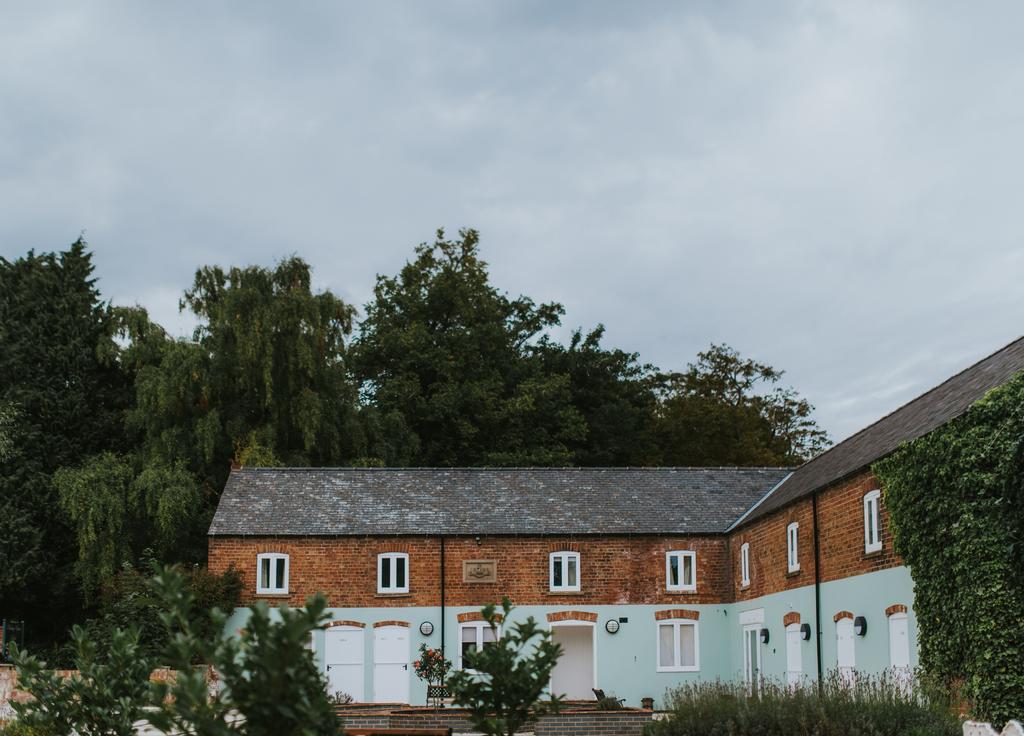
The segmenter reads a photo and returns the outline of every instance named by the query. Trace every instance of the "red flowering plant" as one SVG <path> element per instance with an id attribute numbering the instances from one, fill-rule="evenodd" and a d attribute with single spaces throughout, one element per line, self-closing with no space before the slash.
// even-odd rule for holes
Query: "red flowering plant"
<path id="1" fill-rule="evenodd" d="M 448 696 L 448 692 L 444 684 L 452 665 L 451 661 L 444 658 L 440 650 L 430 648 L 422 643 L 419 650 L 419 658 L 413 662 L 413 668 L 419 679 L 427 682 L 427 695 L 428 705 L 440 707 L 444 698 Z"/>

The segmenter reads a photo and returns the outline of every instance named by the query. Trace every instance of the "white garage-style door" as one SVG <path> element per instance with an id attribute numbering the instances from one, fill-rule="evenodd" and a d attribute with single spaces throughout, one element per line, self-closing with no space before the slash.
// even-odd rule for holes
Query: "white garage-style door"
<path id="1" fill-rule="evenodd" d="M 855 635 L 853 619 L 847 617 L 839 619 L 836 625 L 837 657 L 837 664 L 840 675 L 846 683 L 853 684 L 855 676 Z"/>
<path id="2" fill-rule="evenodd" d="M 801 686 L 802 674 L 801 639 L 800 628 L 800 623 L 791 623 L 785 628 L 786 642 L 787 672 L 787 683 L 791 689 Z"/>
<path id="3" fill-rule="evenodd" d="M 383 703 L 409 703 L 410 659 L 410 641 L 408 626 L 388 625 L 374 628 L 374 702 Z"/>
<path id="4" fill-rule="evenodd" d="M 329 628 L 325 632 L 325 660 L 329 691 L 332 695 L 340 692 L 349 694 L 356 703 L 365 701 L 364 683 L 365 641 L 363 628 L 351 626 L 338 626 Z"/>

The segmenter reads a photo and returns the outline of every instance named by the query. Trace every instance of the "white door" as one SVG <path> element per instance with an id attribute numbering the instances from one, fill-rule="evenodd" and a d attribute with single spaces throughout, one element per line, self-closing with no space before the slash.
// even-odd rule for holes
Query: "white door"
<path id="1" fill-rule="evenodd" d="M 907 613 L 896 613 L 889 617 L 889 635 L 890 663 L 894 671 L 896 679 L 903 683 L 909 683 L 911 671 L 910 666 L 909 629 Z"/>
<path id="2" fill-rule="evenodd" d="M 325 660 L 329 691 L 332 695 L 339 692 L 348 693 L 356 703 L 365 701 L 364 684 L 364 629 L 357 627 L 339 626 L 328 628 L 325 632 Z"/>
<path id="3" fill-rule="evenodd" d="M 409 629 L 405 626 L 388 625 L 375 628 L 374 633 L 374 702 L 383 703 L 409 703 L 410 657 Z"/>
<path id="4" fill-rule="evenodd" d="M 747 685 L 754 694 L 758 691 L 761 675 L 761 658 L 759 638 L 759 625 L 748 625 L 743 628 L 744 674 L 744 678 Z"/>
<path id="5" fill-rule="evenodd" d="M 841 618 L 836 625 L 837 651 L 837 664 L 841 678 L 849 684 L 853 684 L 855 668 L 855 637 L 853 620 L 849 618 Z"/>
<path id="6" fill-rule="evenodd" d="M 551 676 L 551 690 L 553 695 L 562 695 L 569 700 L 594 700 L 593 690 L 595 686 L 594 663 L 594 627 L 587 625 L 562 625 L 552 627 L 552 640 L 562 646 L 562 655 L 556 663 Z"/>
<path id="7" fill-rule="evenodd" d="M 792 688 L 796 688 L 801 684 L 802 674 L 801 640 L 800 631 L 800 624 L 794 623 L 786 626 L 787 684 Z"/>

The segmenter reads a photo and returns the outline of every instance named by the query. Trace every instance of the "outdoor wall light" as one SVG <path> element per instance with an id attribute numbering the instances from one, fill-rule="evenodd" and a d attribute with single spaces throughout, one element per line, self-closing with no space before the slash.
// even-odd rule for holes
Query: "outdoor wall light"
<path id="1" fill-rule="evenodd" d="M 857 636 L 864 637 L 867 632 L 867 624 L 865 616 L 857 616 L 854 620 L 854 630 Z"/>
<path id="2" fill-rule="evenodd" d="M 805 641 L 810 640 L 811 636 L 811 628 L 810 624 L 805 623 L 800 625 L 800 631 L 801 639 Z"/>
<path id="3" fill-rule="evenodd" d="M 761 628 L 759 634 L 760 642 L 763 644 L 768 644 L 770 639 L 769 634 L 769 630 L 766 628 Z"/>
<path id="4" fill-rule="evenodd" d="M 606 631 L 610 634 L 614 634 L 618 632 L 620 627 L 619 621 L 615 619 L 609 619 L 605 625 Z"/>
<path id="5" fill-rule="evenodd" d="M 419 631 L 424 636 L 429 636 L 434 632 L 434 627 L 432 623 L 428 621 L 426 621 L 420 624 Z"/>

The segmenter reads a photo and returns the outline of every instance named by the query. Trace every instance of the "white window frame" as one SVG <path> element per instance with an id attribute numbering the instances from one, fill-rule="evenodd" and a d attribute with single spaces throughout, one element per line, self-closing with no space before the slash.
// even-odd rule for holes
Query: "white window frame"
<path id="1" fill-rule="evenodd" d="M 256 592 L 260 595 L 281 595 L 288 594 L 290 567 L 289 555 L 282 553 L 259 553 L 257 557 L 256 584 Z M 270 568 L 269 581 L 269 586 L 262 586 L 262 569 L 264 561 L 269 561 Z M 284 581 L 277 580 L 277 561 L 284 559 Z"/>
<path id="2" fill-rule="evenodd" d="M 700 652 L 699 625 L 697 621 L 689 619 L 664 619 L 656 622 L 655 631 L 656 657 L 656 672 L 696 672 L 700 670 Z M 681 643 L 680 628 L 684 626 L 692 626 L 694 639 L 694 665 L 663 665 L 661 661 L 661 636 L 660 632 L 662 626 L 673 626 L 675 662 L 681 661 Z"/>
<path id="3" fill-rule="evenodd" d="M 674 550 L 666 553 L 665 572 L 666 590 L 677 592 L 695 592 L 697 588 L 697 565 L 696 552 L 691 550 Z M 672 584 L 671 573 L 671 565 L 673 556 L 678 558 L 679 580 L 677 584 Z M 690 584 L 685 583 L 685 574 L 686 560 L 690 560 L 691 580 Z"/>
<path id="4" fill-rule="evenodd" d="M 798 572 L 800 569 L 798 543 L 799 522 L 792 522 L 787 527 L 787 570 L 789 573 Z"/>
<path id="5" fill-rule="evenodd" d="M 473 674 L 477 674 L 476 670 L 465 668 L 462 660 L 463 630 L 468 628 L 472 628 L 476 630 L 476 641 L 477 651 L 480 651 L 484 645 L 483 636 L 483 631 L 490 628 L 490 624 L 486 621 L 472 621 L 459 623 L 459 638 L 457 663 L 456 664 L 457 669 L 464 670 Z M 496 641 L 501 639 L 502 634 L 501 624 L 498 623 L 495 628 Z"/>
<path id="6" fill-rule="evenodd" d="M 581 576 L 580 553 L 571 551 L 560 551 L 549 554 L 549 590 L 552 592 L 579 592 L 581 589 Z M 568 584 L 568 560 L 575 560 L 576 570 L 576 584 L 572 585 Z M 555 585 L 555 568 L 557 563 L 563 564 L 562 575 L 562 584 L 558 586 Z"/>
<path id="7" fill-rule="evenodd" d="M 864 529 L 865 553 L 877 552 L 882 549 L 880 501 L 881 494 L 880 490 L 872 490 L 864 496 Z"/>
<path id="8" fill-rule="evenodd" d="M 745 587 L 750 585 L 750 557 L 749 553 L 750 547 L 749 543 L 744 543 L 740 549 L 740 562 L 741 586 Z"/>
<path id="9" fill-rule="evenodd" d="M 390 552 L 378 554 L 377 575 L 377 589 L 379 594 L 397 594 L 409 592 L 410 576 L 409 553 Z M 405 585 L 400 587 L 395 584 L 397 567 L 397 560 L 405 560 Z M 389 566 L 391 585 L 385 588 L 383 582 L 384 565 Z"/>

